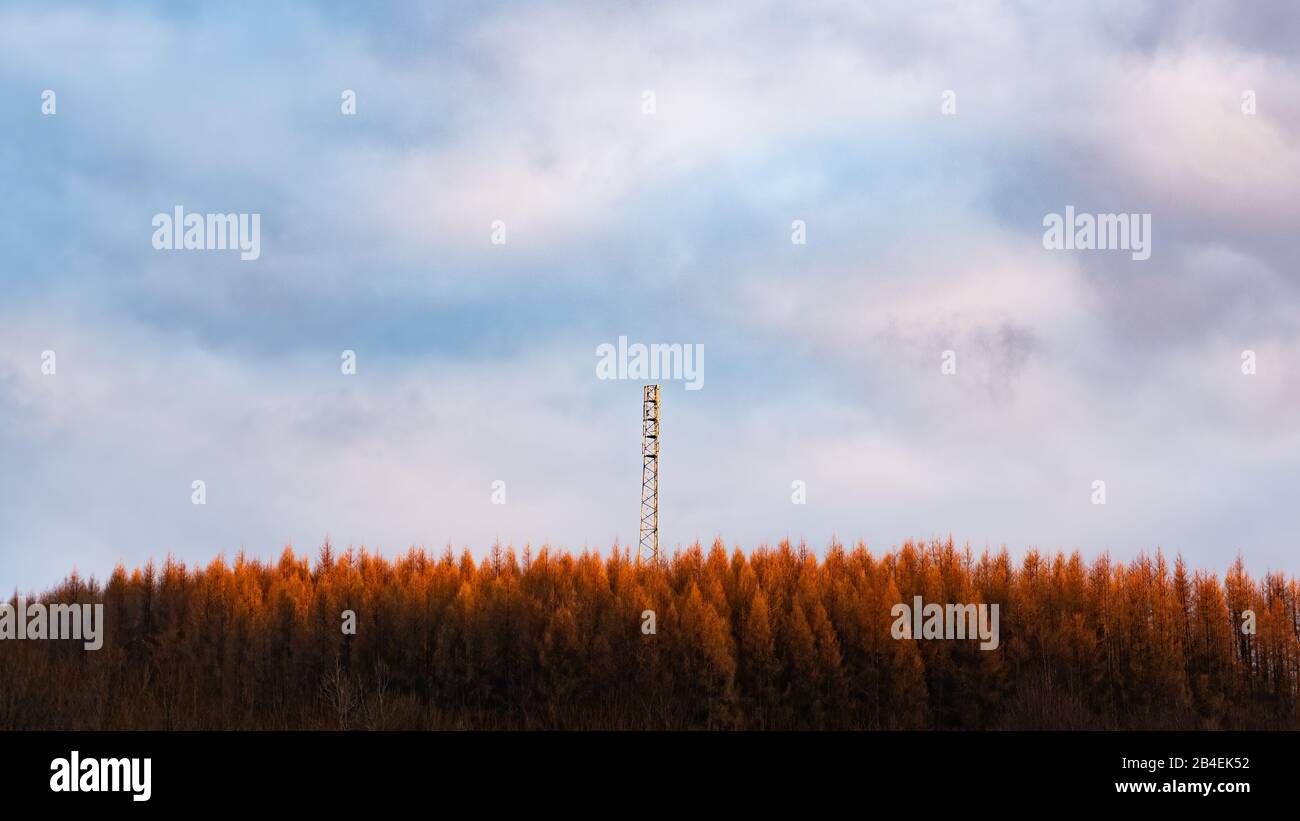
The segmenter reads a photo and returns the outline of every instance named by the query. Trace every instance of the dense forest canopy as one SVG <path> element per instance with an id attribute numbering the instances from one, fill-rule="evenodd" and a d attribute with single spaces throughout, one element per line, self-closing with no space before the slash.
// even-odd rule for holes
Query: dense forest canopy
<path id="1" fill-rule="evenodd" d="M 823 557 L 787 543 L 750 552 L 693 546 L 658 564 L 639 563 L 624 549 L 602 554 L 496 549 L 481 561 L 447 551 L 437 558 L 413 549 L 396 560 L 324 545 L 314 563 L 286 548 L 278 562 L 221 559 L 194 569 L 174 560 L 130 571 L 119 567 L 104 585 L 73 576 L 39 599 L 49 602 L 103 602 L 107 638 L 98 652 L 69 641 L 0 641 L 0 729 L 488 728 L 1295 728 L 1300 676 L 1300 584 L 1277 572 L 1252 580 L 1239 559 L 1224 578 L 1144 555 L 1128 563 L 1030 551 L 1017 563 L 1004 551 L 975 554 L 948 541 L 905 545 L 884 555 L 832 545 Z M 981 651 L 978 641 L 916 641 L 891 638 L 891 606 L 920 595 L 927 602 L 999 603 L 1001 637 L 996 651 Z M 355 634 L 344 632 L 346 610 L 355 614 Z M 654 633 L 646 632 L 645 611 L 654 611 Z M 1254 633 L 1241 629 L 1254 611 Z"/>

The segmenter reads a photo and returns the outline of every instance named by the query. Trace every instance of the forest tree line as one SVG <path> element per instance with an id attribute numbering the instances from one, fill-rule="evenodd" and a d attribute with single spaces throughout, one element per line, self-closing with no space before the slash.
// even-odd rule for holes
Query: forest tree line
<path id="1" fill-rule="evenodd" d="M 335 551 L 327 542 L 313 561 L 288 549 L 273 563 L 239 557 L 190 568 L 174 560 L 129 571 L 119 566 L 104 584 L 72 576 L 39 600 L 104 604 L 106 639 L 98 652 L 71 641 L 0 641 L 0 729 L 326 729 L 629 728 L 843 729 L 1026 728 L 1296 728 L 1300 691 L 1300 584 L 1278 572 L 1252 579 L 1239 558 L 1224 578 L 1145 555 L 1127 563 L 1029 551 L 1018 563 L 1004 551 L 977 554 L 948 542 L 910 543 L 882 555 L 832 544 L 823 557 L 787 543 L 751 552 L 694 546 L 661 563 L 640 563 L 625 549 L 606 554 L 496 549 L 479 562 L 467 553 L 432 556 L 414 549 L 392 560 L 359 550 Z M 892 639 L 890 608 L 917 595 L 927 602 L 999 603 L 999 649 L 981 652 L 978 641 Z M 355 635 L 344 632 L 344 611 L 355 613 Z M 1243 631 L 1246 611 L 1254 611 L 1255 633 Z M 646 633 L 644 611 L 654 611 L 654 633 Z"/>

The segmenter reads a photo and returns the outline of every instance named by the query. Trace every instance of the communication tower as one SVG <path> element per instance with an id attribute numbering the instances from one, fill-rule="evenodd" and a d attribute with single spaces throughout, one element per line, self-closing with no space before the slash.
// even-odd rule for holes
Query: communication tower
<path id="1" fill-rule="evenodd" d="M 658 522 L 659 473 L 658 465 L 660 428 L 660 385 L 644 385 L 643 392 L 642 446 L 643 463 L 639 552 L 639 560 L 653 562 L 659 559 Z"/>

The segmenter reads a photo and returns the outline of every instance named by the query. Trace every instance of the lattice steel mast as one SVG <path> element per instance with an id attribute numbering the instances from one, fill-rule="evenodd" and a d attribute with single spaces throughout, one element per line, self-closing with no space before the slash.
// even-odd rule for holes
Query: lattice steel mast
<path id="1" fill-rule="evenodd" d="M 660 421 L 660 400 L 659 385 L 644 385 L 643 394 L 642 451 L 643 461 L 639 558 L 646 561 L 657 561 L 659 556 L 658 531 L 658 505 L 659 475 L 658 468 Z"/>

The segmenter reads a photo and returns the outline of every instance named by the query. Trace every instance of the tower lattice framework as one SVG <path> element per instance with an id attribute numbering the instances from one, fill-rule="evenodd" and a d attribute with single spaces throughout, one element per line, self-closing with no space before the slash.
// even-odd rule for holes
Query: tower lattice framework
<path id="1" fill-rule="evenodd" d="M 660 396 L 660 385 L 644 385 L 643 394 L 642 442 L 643 465 L 639 549 L 639 559 L 646 561 L 657 561 L 659 557 L 658 501 L 659 497 Z"/>

